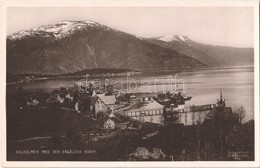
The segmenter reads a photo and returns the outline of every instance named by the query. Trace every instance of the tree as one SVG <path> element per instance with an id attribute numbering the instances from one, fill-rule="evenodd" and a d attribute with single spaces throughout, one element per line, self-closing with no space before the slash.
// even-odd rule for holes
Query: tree
<path id="1" fill-rule="evenodd" d="M 246 116 L 246 112 L 243 106 L 241 106 L 236 108 L 235 108 L 234 112 L 238 114 L 239 118 L 240 125 L 241 123 L 242 125 L 242 121 L 245 116 Z"/>

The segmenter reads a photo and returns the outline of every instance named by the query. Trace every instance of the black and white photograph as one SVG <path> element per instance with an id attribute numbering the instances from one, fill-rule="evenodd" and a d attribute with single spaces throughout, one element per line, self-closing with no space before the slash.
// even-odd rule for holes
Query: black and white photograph
<path id="1" fill-rule="evenodd" d="M 258 38 L 255 37 L 259 26 L 256 22 L 258 6 L 257 0 L 254 6 L 250 3 L 243 5 L 207 5 L 132 6 L 117 5 L 107 6 L 98 5 L 78 6 L 6 6 L 6 22 L 5 45 L 6 51 L 5 56 L 5 103 L 3 108 L 5 115 L 5 153 L 7 162 L 35 161 L 98 162 L 148 163 L 163 162 L 172 166 L 176 163 L 194 163 L 207 161 L 235 163 L 259 161 L 259 113 L 257 92 L 259 86 L 257 74 L 259 70 Z"/>

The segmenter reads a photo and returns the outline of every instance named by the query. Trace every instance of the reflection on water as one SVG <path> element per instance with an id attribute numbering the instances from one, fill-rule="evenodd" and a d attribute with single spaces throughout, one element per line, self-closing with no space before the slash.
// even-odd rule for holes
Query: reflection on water
<path id="1" fill-rule="evenodd" d="M 254 70 L 252 66 L 245 66 L 241 67 L 232 67 L 229 69 L 208 70 L 191 73 L 185 73 L 181 74 L 185 80 L 189 82 L 200 81 L 200 84 L 186 84 L 187 93 L 193 96 L 192 100 L 187 103 L 192 104 L 200 105 L 198 104 L 204 104 L 211 103 L 215 102 L 218 97 L 219 99 L 219 90 L 221 87 L 223 91 L 223 95 L 227 102 L 227 106 L 231 106 L 233 108 L 243 105 L 247 113 L 244 121 L 254 118 Z"/>
<path id="2" fill-rule="evenodd" d="M 233 67 L 210 68 L 192 72 L 183 72 L 178 74 L 178 79 L 180 79 L 185 83 L 184 87 L 187 95 L 192 96 L 191 100 L 186 103 L 189 105 L 195 105 L 210 104 L 215 103 L 217 98 L 219 98 L 219 91 L 221 87 L 223 91 L 223 95 L 227 102 L 227 106 L 231 106 L 233 108 L 243 105 L 247 113 L 246 114 L 245 121 L 249 120 L 254 118 L 254 66 L 231 66 Z M 137 81 L 137 84 L 140 85 L 142 81 L 146 81 L 145 85 L 149 84 L 149 90 L 158 92 L 162 91 L 171 90 L 175 87 L 171 86 L 172 80 L 166 80 L 169 79 L 169 75 L 159 75 L 155 76 L 135 76 L 131 77 L 131 81 Z M 60 80 L 51 80 L 35 81 L 32 83 L 27 84 L 23 84 L 25 89 L 49 89 L 63 87 L 71 87 L 74 85 L 75 79 L 64 79 Z M 116 79 L 124 83 L 127 81 L 126 77 L 124 78 L 118 78 Z M 147 91 L 148 87 L 142 87 L 141 90 L 135 90 L 138 91 Z M 178 84 L 178 88 L 182 90 L 182 84 Z M 122 89 L 126 89 L 125 85 Z M 164 81 L 164 85 L 162 82 L 159 81 Z"/>

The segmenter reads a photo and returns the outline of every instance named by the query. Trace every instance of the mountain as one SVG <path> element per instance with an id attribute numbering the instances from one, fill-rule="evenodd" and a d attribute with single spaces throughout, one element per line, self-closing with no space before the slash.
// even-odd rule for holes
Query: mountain
<path id="1" fill-rule="evenodd" d="M 192 40 L 186 36 L 174 35 L 168 35 L 170 36 L 166 36 L 155 38 L 145 39 L 148 41 L 157 45 L 167 48 L 175 50 L 180 53 L 191 57 L 198 60 L 203 63 L 210 66 L 242 65 L 245 64 L 253 64 L 254 60 L 254 49 L 252 48 L 241 48 L 221 46 L 216 46 L 200 43 Z"/>
<path id="2" fill-rule="evenodd" d="M 36 28 L 21 31 L 8 36 L 7 39 L 7 73 L 14 74 L 23 74 L 27 73 L 34 74 L 57 74 L 70 73 L 87 69 L 110 68 L 122 68 L 142 70 L 143 69 L 185 69 L 202 67 L 206 66 L 199 61 L 183 54 L 181 54 L 172 49 L 162 47 L 132 35 L 108 27 L 92 21 L 64 21 L 59 23 L 50 25 L 46 25 Z"/>

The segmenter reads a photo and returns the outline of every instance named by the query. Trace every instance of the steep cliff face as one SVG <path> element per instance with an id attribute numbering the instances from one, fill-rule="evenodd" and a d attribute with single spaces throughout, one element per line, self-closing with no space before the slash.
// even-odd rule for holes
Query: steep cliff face
<path id="1" fill-rule="evenodd" d="M 190 38 L 186 36 L 174 35 L 168 35 L 170 36 L 165 36 L 156 38 L 146 39 L 148 41 L 157 45 L 161 46 L 165 48 L 172 49 L 180 53 L 188 56 L 200 61 L 201 62 L 209 66 L 234 65 L 253 64 L 254 60 L 254 49 L 252 48 L 241 48 L 221 46 L 216 46 L 205 44 L 200 43 L 190 39 Z"/>
<path id="2" fill-rule="evenodd" d="M 66 21 L 53 25 L 48 25 L 16 33 L 7 37 L 7 72 L 12 74 L 25 73 L 57 74 L 73 72 L 85 69 L 100 68 L 118 68 L 141 69 L 168 69 L 191 68 L 206 66 L 203 63 L 171 49 L 165 48 L 136 37 L 132 35 L 104 26 L 94 22 L 86 21 L 79 22 L 75 21 Z"/>

